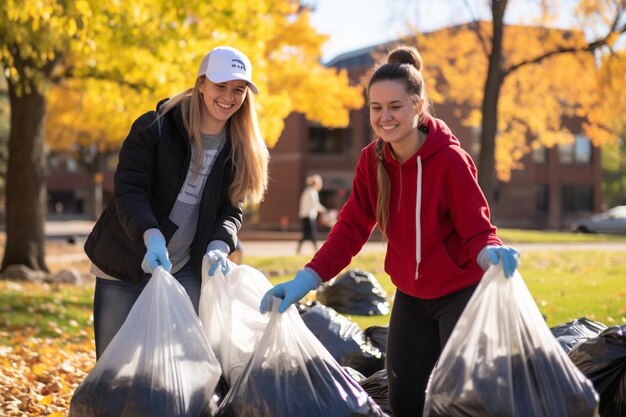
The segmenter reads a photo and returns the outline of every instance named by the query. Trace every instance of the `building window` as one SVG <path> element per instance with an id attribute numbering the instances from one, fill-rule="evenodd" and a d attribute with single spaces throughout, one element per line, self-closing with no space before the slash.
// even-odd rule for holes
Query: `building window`
<path id="1" fill-rule="evenodd" d="M 591 141 L 583 135 L 577 134 L 574 141 L 571 143 L 558 145 L 559 155 L 559 160 L 561 164 L 591 164 L 592 154 L 592 148 Z"/>
<path id="2" fill-rule="evenodd" d="M 309 152 L 315 154 L 341 154 L 350 146 L 350 129 L 346 128 L 340 129 L 331 129 L 320 127 L 311 127 L 309 131 Z"/>
<path id="3" fill-rule="evenodd" d="M 547 155 L 548 149 L 544 146 L 539 146 L 541 147 L 534 148 L 532 151 L 532 159 L 534 163 L 539 165 L 543 165 L 547 163 Z"/>
<path id="4" fill-rule="evenodd" d="M 562 211 L 573 213 L 578 212 L 593 211 L 593 188 L 589 186 L 575 186 L 562 186 L 561 191 L 561 199 Z"/>
<path id="5" fill-rule="evenodd" d="M 535 206 L 537 212 L 542 213 L 548 213 L 549 209 L 549 189 L 548 185 L 542 184 L 538 184 L 535 189 Z"/>

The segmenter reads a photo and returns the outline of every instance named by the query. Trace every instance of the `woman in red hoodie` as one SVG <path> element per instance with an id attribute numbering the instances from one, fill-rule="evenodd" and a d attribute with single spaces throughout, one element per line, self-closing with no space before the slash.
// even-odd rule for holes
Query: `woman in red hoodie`
<path id="1" fill-rule="evenodd" d="M 369 82 L 368 95 L 371 125 L 378 138 L 362 150 L 353 181 L 351 193 L 325 243 L 310 262 L 290 281 L 277 285 L 266 293 L 260 307 L 262 311 L 270 311 L 273 297 L 283 299 L 279 307 L 281 312 L 345 268 L 368 240 L 375 226 L 379 226 L 387 241 L 385 268 L 397 288 L 390 320 L 387 347 L 387 367 L 389 386 L 389 400 L 394 416 L 421 416 L 428 378 L 460 315 L 487 267 L 501 262 L 506 276 L 512 276 L 517 266 L 519 254 L 516 250 L 503 245 L 490 221 L 488 204 L 477 182 L 477 171 L 474 163 L 444 122 L 429 115 L 424 83 L 421 72 L 422 60 L 416 48 L 402 46 L 389 53 L 386 63 L 377 68 Z"/>

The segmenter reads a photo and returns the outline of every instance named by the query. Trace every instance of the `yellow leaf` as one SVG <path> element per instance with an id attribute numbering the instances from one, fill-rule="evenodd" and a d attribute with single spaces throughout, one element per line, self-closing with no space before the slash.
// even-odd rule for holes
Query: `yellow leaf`
<path id="1" fill-rule="evenodd" d="M 53 402 L 53 398 L 52 395 L 47 395 L 43 397 L 37 402 L 41 405 L 49 405 Z"/>
<path id="2" fill-rule="evenodd" d="M 48 369 L 43 365 L 39 363 L 33 365 L 32 370 L 35 375 L 39 376 L 43 376 L 47 373 Z"/>

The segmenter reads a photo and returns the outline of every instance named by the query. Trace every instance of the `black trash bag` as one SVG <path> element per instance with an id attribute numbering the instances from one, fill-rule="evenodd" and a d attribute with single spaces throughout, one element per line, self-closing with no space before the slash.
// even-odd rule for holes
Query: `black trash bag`
<path id="1" fill-rule="evenodd" d="M 162 267 L 158 267 L 130 311 L 126 320 L 85 379 L 76 389 L 70 403 L 69 417 L 149 417 L 156 416 L 181 417 L 197 417 L 210 415 L 217 406 L 211 401 L 222 370 L 203 332 L 201 323 L 186 292 L 180 283 Z"/>
<path id="2" fill-rule="evenodd" d="M 597 417 L 599 398 L 591 382 L 575 366 L 556 342 L 518 271 L 510 278 L 505 278 L 501 264 L 488 269 L 465 308 L 441 354 L 428 383 L 423 417 L 514 417 L 521 416 L 544 417 Z"/>
<path id="3" fill-rule="evenodd" d="M 387 369 L 382 369 L 363 380 L 358 382 L 361 386 L 381 408 L 386 413 L 391 414 L 391 408 L 389 402 Z"/>
<path id="4" fill-rule="evenodd" d="M 308 329 L 294 307 L 290 307 L 285 313 L 278 313 L 277 308 L 280 300 L 276 300 L 266 329 L 246 367 L 234 386 L 232 386 L 217 412 L 215 417 L 380 417 L 384 415 L 382 411 L 356 381 L 349 376 Z"/>
<path id="5" fill-rule="evenodd" d="M 358 324 L 346 317 L 339 314 L 333 309 L 318 303 L 314 303 L 305 311 L 301 313 L 301 317 L 308 328 L 317 338 L 339 364 L 353 368 L 367 377 L 377 371 L 383 368 L 385 363 L 385 355 L 368 341 L 365 334 Z"/>
<path id="6" fill-rule="evenodd" d="M 222 374 L 218 382 L 212 397 L 212 401 L 215 403 L 216 408 L 220 406 L 227 394 L 229 390 L 229 386 L 224 375 Z"/>
<path id="7" fill-rule="evenodd" d="M 570 351 L 569 356 L 573 362 L 593 383 L 600 396 L 600 413 L 602 417 L 626 417 L 626 325 L 609 327 L 597 337 L 583 342 Z"/>
<path id="8" fill-rule="evenodd" d="M 376 279 L 371 273 L 357 269 L 352 269 L 341 275 L 320 286 L 316 293 L 316 299 L 321 303 L 336 310 L 338 312 L 343 314 L 366 315 L 385 315 L 389 313 L 389 303 L 387 300 L 387 294 Z"/>
<path id="9" fill-rule="evenodd" d="M 583 317 L 551 328 L 550 329 L 552 333 L 566 353 L 568 353 L 578 344 L 590 338 L 596 337 L 608 327 L 603 324 Z"/>
<path id="10" fill-rule="evenodd" d="M 352 368 L 347 366 L 342 366 L 343 370 L 357 382 L 359 382 L 365 379 L 367 378 L 363 375 L 363 374 Z"/>
<path id="11" fill-rule="evenodd" d="M 116 376 L 114 369 L 107 369 L 100 374 L 98 378 L 85 380 L 72 398 L 69 416 L 76 417 L 113 417 L 117 416 L 140 417 L 151 417 L 161 415 L 170 415 L 178 417 L 202 417 L 211 415 L 211 411 L 215 406 L 211 405 L 206 392 L 203 388 L 197 387 L 185 401 L 185 408 L 180 410 L 179 406 L 184 401 L 177 396 L 175 391 L 161 386 L 155 386 L 150 374 L 141 374 L 125 377 Z"/>
<path id="12" fill-rule="evenodd" d="M 376 347 L 382 352 L 386 355 L 387 346 L 388 326 L 370 326 L 364 330 L 366 337 L 371 343 L 372 345 Z"/>

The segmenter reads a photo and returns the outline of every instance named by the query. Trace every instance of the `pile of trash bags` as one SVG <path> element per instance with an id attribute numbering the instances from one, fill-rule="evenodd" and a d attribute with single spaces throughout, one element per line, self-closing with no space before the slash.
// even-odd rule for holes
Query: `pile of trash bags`
<path id="1" fill-rule="evenodd" d="M 199 318 L 182 286 L 162 268 L 157 268 L 117 335 L 71 398 L 69 417 L 137 417 L 163 415 L 175 417 L 280 416 L 329 417 L 390 416 L 385 362 L 387 326 L 373 326 L 364 330 L 333 307 L 318 302 L 290 307 L 286 313 L 260 314 L 258 304 L 271 285 L 264 275 L 250 266 L 231 264 L 231 271 L 225 278 L 219 271 L 209 279 L 204 268 Z M 500 266 L 488 269 L 454 330 L 432 374 L 426 394 L 424 417 L 466 417 L 515 416 L 626 417 L 626 326 L 608 327 L 585 317 L 548 329 L 518 271 L 512 279 L 505 279 Z M 384 302 L 370 301 L 360 314 L 385 311 Z M 353 272 L 341 281 L 359 281 L 361 275 Z M 371 289 L 376 289 L 375 280 L 365 279 Z"/>
<path id="2" fill-rule="evenodd" d="M 358 371 L 342 366 L 306 326 L 295 305 L 282 315 L 275 306 L 271 314 L 262 315 L 258 310 L 261 299 L 271 285 L 263 274 L 251 267 L 232 264 L 226 278 L 219 272 L 208 278 L 208 265 L 205 261 L 200 302 L 200 313 L 198 318 L 183 287 L 162 267 L 157 268 L 129 314 L 124 324 L 91 371 L 76 390 L 71 400 L 69 417 L 139 417 L 161 415 L 172 417 L 254 416 L 355 417 L 387 417 L 356 380 L 364 376 Z M 371 374 L 384 366 L 384 357 L 374 346 L 361 350 L 367 343 L 363 331 L 353 326 L 351 346 L 335 350 L 338 357 Z M 319 321 L 314 313 L 309 313 L 310 322 Z M 336 343 L 342 338 L 333 336 L 328 339 Z M 330 308 L 324 315 L 330 320 L 332 315 Z M 350 324 L 344 323 L 337 328 L 350 328 Z"/>

